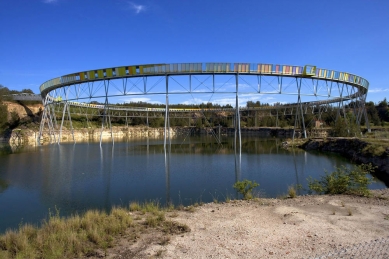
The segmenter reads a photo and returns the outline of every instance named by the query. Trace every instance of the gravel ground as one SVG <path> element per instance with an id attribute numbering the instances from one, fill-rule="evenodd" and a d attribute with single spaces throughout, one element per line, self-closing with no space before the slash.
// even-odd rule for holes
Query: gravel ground
<path id="1" fill-rule="evenodd" d="M 389 236 L 389 193 L 388 189 L 373 191 L 373 197 L 368 198 L 342 195 L 302 196 L 292 199 L 259 199 L 247 201 L 233 201 L 222 203 L 209 203 L 195 208 L 193 212 L 185 211 L 172 212 L 170 216 L 174 216 L 173 220 L 190 226 L 191 231 L 183 234 L 170 236 L 169 242 L 159 243 L 147 242 L 151 237 L 143 237 L 143 247 L 137 254 L 129 253 L 131 247 L 116 247 L 111 254 L 111 258 L 240 258 L 308 258 L 323 254 L 352 245 L 370 241 Z"/>

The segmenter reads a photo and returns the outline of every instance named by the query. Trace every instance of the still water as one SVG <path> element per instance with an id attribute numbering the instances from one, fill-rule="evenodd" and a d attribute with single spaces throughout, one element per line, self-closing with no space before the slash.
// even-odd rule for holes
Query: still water
<path id="1" fill-rule="evenodd" d="M 286 194 L 289 186 L 298 184 L 306 188 L 308 177 L 318 178 L 324 174 L 324 170 L 331 171 L 334 167 L 343 165 L 350 166 L 349 162 L 343 158 L 332 154 L 311 153 L 300 150 L 287 151 L 278 147 L 282 140 L 253 137 L 242 138 L 242 154 L 234 148 L 234 138 L 225 136 L 220 147 L 212 136 L 200 136 L 202 137 L 174 138 L 165 153 L 162 139 L 141 139 L 110 143 L 103 143 L 101 147 L 99 143 L 54 144 L 25 149 L 10 153 L 8 149 L 3 147 L 0 156 L 0 234 L 9 228 L 17 228 L 20 223 L 29 223 L 38 224 L 48 216 L 49 210 L 54 211 L 56 207 L 63 216 L 84 212 L 88 209 L 102 209 L 107 210 L 116 205 L 126 206 L 131 201 L 158 201 L 162 204 L 169 202 L 186 205 L 196 202 L 206 202 L 238 197 L 232 186 L 236 181 L 245 179 L 254 180 L 260 184 L 257 190 L 262 197 L 278 197 Z M 373 189 L 386 187 L 382 182 L 376 182 L 370 187 Z M 307 192 L 300 189 L 300 194 Z"/>

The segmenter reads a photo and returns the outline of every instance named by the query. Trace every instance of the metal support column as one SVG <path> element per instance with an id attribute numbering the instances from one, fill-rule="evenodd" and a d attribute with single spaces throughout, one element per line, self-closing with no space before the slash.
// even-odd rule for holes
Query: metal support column
<path id="1" fill-rule="evenodd" d="M 239 103 L 238 90 L 238 79 L 239 75 L 237 72 L 236 77 L 236 102 L 235 109 L 236 113 L 235 118 L 235 146 L 236 144 L 237 135 L 238 133 L 239 151 L 239 155 L 241 158 L 241 136 L 240 119 Z"/>
<path id="2" fill-rule="evenodd" d="M 168 83 L 169 77 L 170 76 L 166 75 L 166 97 L 165 114 L 165 118 L 164 135 L 164 150 L 166 150 L 167 138 L 169 139 L 169 145 L 170 143 L 170 130 L 169 113 L 169 104 Z"/>

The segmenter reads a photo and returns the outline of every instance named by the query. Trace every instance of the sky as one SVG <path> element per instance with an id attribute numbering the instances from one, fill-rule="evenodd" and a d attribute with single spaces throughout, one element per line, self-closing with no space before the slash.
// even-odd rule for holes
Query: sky
<path id="1" fill-rule="evenodd" d="M 0 84 L 14 90 L 30 89 L 37 93 L 41 84 L 50 79 L 75 72 L 104 68 L 129 65 L 165 63 L 208 62 L 242 62 L 296 65 L 303 66 L 308 64 L 323 68 L 352 73 L 366 78 L 370 83 L 367 101 L 377 102 L 389 97 L 389 0 L 329 0 L 323 1 L 301 0 L 213 0 L 144 0 L 0 0 Z M 268 102 L 287 101 L 280 96 L 259 96 L 257 100 Z M 150 101 L 149 97 L 141 99 L 126 99 L 132 101 L 140 100 Z M 177 102 L 188 103 L 189 99 L 183 98 Z M 208 101 L 200 97 L 196 102 Z"/>

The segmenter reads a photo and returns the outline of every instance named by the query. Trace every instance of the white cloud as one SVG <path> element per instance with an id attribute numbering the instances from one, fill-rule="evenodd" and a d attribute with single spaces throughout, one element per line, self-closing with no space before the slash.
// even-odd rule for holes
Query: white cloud
<path id="1" fill-rule="evenodd" d="M 57 2 L 59 0 L 43 0 L 43 2 L 48 4 Z"/>
<path id="2" fill-rule="evenodd" d="M 146 10 L 146 6 L 137 4 L 133 2 L 128 2 L 130 7 L 130 8 L 134 10 L 136 14 L 140 14 L 139 13 Z"/>
<path id="3" fill-rule="evenodd" d="M 375 89 L 370 89 L 369 88 L 368 93 L 378 93 L 385 92 L 389 92 L 389 88 L 384 89 L 382 88 L 373 88 Z"/>

